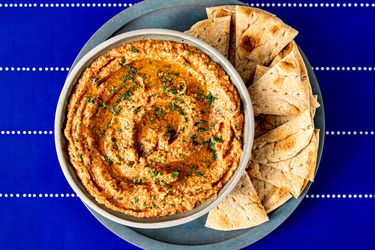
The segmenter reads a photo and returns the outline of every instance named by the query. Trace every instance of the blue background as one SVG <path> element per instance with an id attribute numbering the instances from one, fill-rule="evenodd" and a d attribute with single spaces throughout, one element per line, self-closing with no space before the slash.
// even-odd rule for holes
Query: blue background
<path id="1" fill-rule="evenodd" d="M 81 48 L 94 32 L 111 17 L 121 11 L 125 7 L 41 7 L 41 1 L 25 2 L 36 3 L 37 7 L 8 6 L 20 2 L 7 2 L 8 8 L 1 0 L 0 16 L 0 249 L 130 249 L 135 247 L 114 235 L 100 224 L 83 205 L 78 198 L 65 196 L 73 193 L 61 172 L 55 152 L 52 130 L 55 110 L 59 94 L 70 66 Z M 293 1 L 273 1 L 276 5 L 263 8 L 274 13 L 300 32 L 296 40 L 303 50 L 314 68 L 320 85 L 325 103 L 327 131 L 335 133 L 327 135 L 322 159 L 316 179 L 309 192 L 309 198 L 305 199 L 289 219 L 271 234 L 250 247 L 254 249 L 314 249 L 318 248 L 331 249 L 372 249 L 375 227 L 375 164 L 373 160 L 375 144 L 374 126 L 375 116 L 375 65 L 372 60 L 375 56 L 375 6 L 359 6 L 343 7 L 341 1 L 334 1 L 335 7 L 292 7 L 282 7 L 283 3 L 293 3 Z M 328 195 L 357 195 L 357 198 L 321 198 L 321 194 Z M 45 67 L 58 67 L 59 71 L 44 71 Z M 338 71 L 336 67 L 350 67 L 350 70 Z M 135 2 L 110 1 L 129 5 Z M 57 194 L 58 197 L 44 197 L 44 194 Z M 308 0 L 303 3 L 321 3 L 314 0 Z M 22 67 L 29 67 L 30 71 L 22 71 Z M 89 0 L 78 3 L 94 3 Z M 23 131 L 33 133 L 24 135 Z M 326 71 L 326 67 L 335 67 Z M 265 4 L 270 2 L 257 1 Z"/>

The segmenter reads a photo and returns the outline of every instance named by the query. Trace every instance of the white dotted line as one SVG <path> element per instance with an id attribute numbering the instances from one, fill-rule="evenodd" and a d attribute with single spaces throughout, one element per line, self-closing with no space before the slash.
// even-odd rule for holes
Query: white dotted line
<path id="1" fill-rule="evenodd" d="M 326 135 L 372 135 L 372 136 L 374 135 L 374 131 L 325 131 Z"/>
<path id="2" fill-rule="evenodd" d="M 10 67 L 6 66 L 8 67 L 0 67 L 0 71 L 11 72 L 33 72 L 52 71 L 69 71 L 71 67 Z M 351 67 L 347 66 L 337 67 L 331 67 L 325 66 L 327 67 L 313 67 L 311 68 L 315 71 L 375 71 L 375 67 Z"/>
<path id="3" fill-rule="evenodd" d="M 374 70 L 375 72 L 375 67 L 355 67 L 343 66 L 341 67 L 313 67 L 311 68 L 315 71 L 372 71 Z"/>
<path id="4" fill-rule="evenodd" d="M 130 3 L 38 3 L 40 4 L 34 3 L 0 3 L 0 8 L 4 7 L 5 8 L 34 8 L 38 7 L 45 8 L 54 8 L 65 7 L 69 8 L 82 7 L 130 7 L 134 4 Z M 357 8 L 358 7 L 375 7 L 375 3 L 250 3 L 249 5 L 253 7 L 300 7 L 298 8 L 307 7 L 314 8 L 321 7 L 342 7 L 344 8 L 349 7 L 349 8 L 353 7 Z"/>
<path id="5" fill-rule="evenodd" d="M 43 130 L 45 131 L 40 130 L 36 131 L 35 129 L 34 131 L 28 130 L 9 130 L 1 130 L 0 133 L 0 135 L 49 135 L 47 134 L 52 135 L 53 133 L 53 131 L 51 130 Z"/>
<path id="6" fill-rule="evenodd" d="M 51 130 L 5 130 L 1 130 L 0 133 L 0 135 L 52 135 L 54 132 Z M 326 131 L 325 134 L 328 135 L 371 135 L 371 136 L 375 135 L 375 132 L 373 131 Z"/>
<path id="7" fill-rule="evenodd" d="M 57 8 L 61 7 L 63 8 L 88 7 L 130 7 L 134 4 L 130 3 L 38 3 L 8 3 L 0 3 L 0 8 L 38 8 L 36 7 L 45 8 Z"/>
<path id="8" fill-rule="evenodd" d="M 326 3 L 250 3 L 249 5 L 253 7 L 302 7 L 311 7 L 309 8 L 316 7 L 345 7 L 375 7 L 375 3 Z"/>
<path id="9" fill-rule="evenodd" d="M 355 198 L 353 199 L 362 198 L 375 198 L 375 195 L 371 194 L 306 194 L 305 198 L 316 199 L 326 199 L 324 198 L 331 199 L 339 198 L 337 199 L 345 198 L 343 199 L 350 198 L 348 199 Z"/>
<path id="10" fill-rule="evenodd" d="M 78 195 L 74 193 L 38 193 L 40 194 L 32 193 L 21 193 L 23 194 L 18 193 L 12 194 L 14 193 L 0 193 L 0 198 L 60 198 L 71 198 L 78 197 Z"/>
<path id="11" fill-rule="evenodd" d="M 19 71 L 26 72 L 32 71 L 30 72 L 54 71 L 68 71 L 71 69 L 68 67 L 0 67 L 0 71 L 4 71 L 9 72 L 9 71 L 14 72 L 14 71 L 21 72 Z"/>
<path id="12" fill-rule="evenodd" d="M 0 193 L 0 198 L 72 198 L 79 197 L 77 194 L 73 193 L 37 193 L 39 194 L 33 193 L 21 193 L 23 194 L 17 193 Z M 326 199 L 345 198 L 353 198 L 355 199 L 360 198 L 358 199 L 365 198 L 375 198 L 375 195 L 371 194 L 306 194 L 305 198 L 314 199 L 323 199 L 328 198 Z"/>

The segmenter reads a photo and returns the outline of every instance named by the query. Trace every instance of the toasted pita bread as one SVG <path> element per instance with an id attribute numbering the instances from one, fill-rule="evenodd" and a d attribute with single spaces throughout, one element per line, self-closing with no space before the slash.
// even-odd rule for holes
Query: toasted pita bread
<path id="1" fill-rule="evenodd" d="M 301 82 L 299 63 L 295 54 L 291 52 L 273 67 L 267 71 L 264 75 L 248 88 L 252 101 L 255 114 L 291 115 L 296 115 L 309 109 L 310 104 L 309 101 L 309 87 L 307 82 Z"/>
<path id="2" fill-rule="evenodd" d="M 256 65 L 256 68 L 254 76 L 254 82 L 255 82 L 265 74 L 270 68 L 266 66 L 258 65 Z"/>
<path id="3" fill-rule="evenodd" d="M 229 49 L 228 58 L 230 62 L 234 65 L 235 63 L 235 53 L 236 49 L 235 44 L 236 40 L 235 33 L 235 6 L 233 5 L 226 5 L 224 6 L 219 6 L 206 8 L 207 15 L 209 19 L 223 17 L 231 16 L 230 34 L 229 45 Z"/>
<path id="4" fill-rule="evenodd" d="M 226 57 L 228 57 L 229 45 L 229 41 L 230 27 L 231 17 L 222 17 L 210 19 L 203 20 L 198 22 L 192 26 L 189 31 L 184 32 L 196 37 L 206 42 L 218 50 L 222 54 Z"/>
<path id="5" fill-rule="evenodd" d="M 257 138 L 262 135 L 282 125 L 295 118 L 295 116 L 286 116 L 266 115 L 259 115 L 255 117 L 255 122 L 256 126 L 255 127 L 255 133 L 254 137 Z"/>
<path id="6" fill-rule="evenodd" d="M 288 160 L 272 163 L 268 163 L 267 165 L 274 168 L 279 169 L 285 172 L 288 172 L 301 177 L 308 180 L 313 181 L 315 172 L 319 143 L 319 129 L 315 129 L 312 138 L 308 146 L 306 147 L 294 157 Z"/>
<path id="7" fill-rule="evenodd" d="M 251 180 L 256 191 L 267 213 L 269 213 L 276 209 L 282 205 L 291 198 L 293 197 L 287 190 L 280 188 L 277 187 L 267 182 L 255 178 L 251 178 Z"/>
<path id="8" fill-rule="evenodd" d="M 205 226 L 217 230 L 225 230 L 223 231 L 242 229 L 256 226 L 265 222 L 268 221 L 268 217 L 260 200 L 250 180 L 249 176 L 245 173 L 241 178 L 234 190 L 215 208 L 210 211 Z"/>
<path id="9" fill-rule="evenodd" d="M 285 46 L 275 57 L 271 62 L 269 66 L 267 67 L 272 67 L 274 66 L 292 51 L 295 45 L 294 41 Z"/>
<path id="10" fill-rule="evenodd" d="M 320 105 L 317 100 L 317 97 L 313 97 L 311 86 L 308 75 L 305 63 L 304 62 L 299 50 L 297 44 L 293 41 L 284 48 L 273 60 L 269 66 L 269 67 L 273 67 L 274 66 L 293 51 L 299 63 L 300 69 L 301 83 L 304 85 L 308 86 L 310 98 L 310 104 L 311 116 L 314 117 L 316 108 L 320 107 Z"/>
<path id="11" fill-rule="evenodd" d="M 217 6 L 211 7 L 206 8 L 206 12 L 209 19 L 220 17 L 230 16 L 235 14 L 235 5 L 225 5 L 221 6 Z"/>
<path id="12" fill-rule="evenodd" d="M 277 162 L 290 159 L 296 155 L 309 144 L 314 130 L 309 109 L 307 111 L 286 123 L 259 137 L 254 140 L 252 155 L 252 159 L 257 162 L 266 164 L 273 162 Z"/>
<path id="13" fill-rule="evenodd" d="M 291 42 L 298 33 L 297 31 L 284 23 L 277 17 L 270 13 L 259 9 L 243 6 L 236 6 L 236 53 L 235 66 L 246 84 L 250 83 L 254 75 L 256 64 L 268 65 L 271 61 L 287 44 Z"/>
<path id="14" fill-rule="evenodd" d="M 317 95 L 313 95 L 311 99 L 310 100 L 310 105 L 311 117 L 314 118 L 315 116 L 316 110 L 319 106 L 320 108 L 320 105 L 318 101 L 318 97 Z"/>
<path id="15" fill-rule="evenodd" d="M 293 44 L 293 48 L 298 59 L 301 71 L 301 82 L 309 87 L 310 99 L 310 107 L 311 115 L 312 119 L 315 115 L 315 112 L 318 107 L 320 107 L 320 105 L 318 101 L 317 100 L 317 96 L 313 96 L 311 85 L 308 74 L 307 69 L 299 50 L 298 47 L 294 41 Z"/>
<path id="16" fill-rule="evenodd" d="M 289 191 L 293 196 L 297 198 L 301 194 L 303 186 L 305 182 L 305 179 L 291 173 L 280 170 L 264 164 L 254 162 L 250 162 L 248 168 L 248 172 L 249 176 L 262 180 L 271 184 L 275 186 Z"/>

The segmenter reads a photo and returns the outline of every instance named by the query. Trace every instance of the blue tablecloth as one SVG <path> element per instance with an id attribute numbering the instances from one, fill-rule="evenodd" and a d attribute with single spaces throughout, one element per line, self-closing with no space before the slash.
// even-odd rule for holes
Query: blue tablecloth
<path id="1" fill-rule="evenodd" d="M 135 247 L 114 235 L 99 223 L 73 194 L 60 169 L 55 152 L 53 133 L 54 114 L 59 94 L 70 66 L 80 49 L 94 32 L 110 18 L 134 2 L 111 1 L 104 6 L 103 2 L 79 1 L 79 5 L 60 1 L 16 1 L 0 3 L 0 249 L 129 249 Z M 353 249 L 368 249 L 372 247 L 375 229 L 375 164 L 373 158 L 375 154 L 375 66 L 374 62 L 375 54 L 375 4 L 370 1 L 353 3 L 337 1 L 323 2 L 312 0 L 294 2 L 277 0 L 252 2 L 276 14 L 289 24 L 300 31 L 297 40 L 312 64 L 320 84 L 325 103 L 327 132 L 322 161 L 316 179 L 306 198 L 291 217 L 271 234 L 253 245 L 251 249 Z"/>

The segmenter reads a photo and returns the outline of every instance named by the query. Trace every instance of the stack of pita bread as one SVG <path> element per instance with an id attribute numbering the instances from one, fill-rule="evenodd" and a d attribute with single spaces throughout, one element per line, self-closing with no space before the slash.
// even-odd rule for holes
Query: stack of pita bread
<path id="1" fill-rule="evenodd" d="M 298 32 L 271 13 L 259 9 L 246 6 L 220 6 L 207 8 L 208 19 L 200 21 L 194 25 L 186 32 L 210 44 L 227 57 L 240 74 L 248 88 L 253 104 L 255 119 L 255 137 L 251 160 L 248 165 L 247 170 L 235 188 L 217 207 L 210 211 L 206 223 L 207 227 L 218 230 L 232 230 L 253 227 L 268 221 L 267 214 L 274 210 L 293 197 L 297 198 L 303 191 L 309 181 L 313 181 L 318 151 L 319 137 L 319 130 L 314 129 L 314 119 L 315 111 L 319 106 L 317 96 L 313 95 L 305 65 L 294 39 Z"/>

